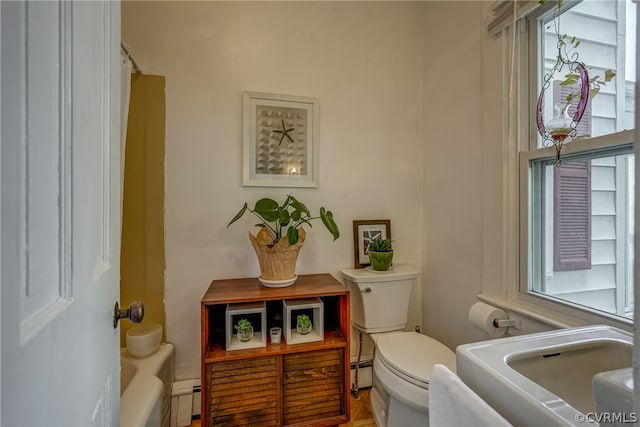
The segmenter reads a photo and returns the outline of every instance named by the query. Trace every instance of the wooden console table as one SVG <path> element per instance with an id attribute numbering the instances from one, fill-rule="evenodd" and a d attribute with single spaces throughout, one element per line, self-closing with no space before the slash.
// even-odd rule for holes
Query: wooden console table
<path id="1" fill-rule="evenodd" d="M 260 425 L 289 426 L 330 426 L 348 422 L 350 418 L 349 384 L 350 380 L 350 334 L 349 293 L 345 286 L 328 274 L 299 275 L 294 285 L 281 288 L 266 288 L 255 278 L 214 280 L 201 300 L 202 388 L 202 426 Z M 225 348 L 227 334 L 233 333 L 226 319 L 227 304 L 264 302 L 266 309 L 266 330 L 257 332 L 267 334 L 265 346 L 233 350 Z M 319 298 L 323 306 L 323 336 L 313 342 L 285 343 L 286 327 L 295 329 L 295 325 L 284 325 L 283 300 L 300 301 Z M 281 344 L 272 345 L 267 332 L 273 326 L 283 327 Z"/>

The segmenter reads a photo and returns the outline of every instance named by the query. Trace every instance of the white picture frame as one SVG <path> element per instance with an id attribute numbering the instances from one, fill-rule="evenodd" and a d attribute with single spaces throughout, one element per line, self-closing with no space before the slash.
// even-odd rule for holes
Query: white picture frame
<path id="1" fill-rule="evenodd" d="M 245 91 L 243 95 L 243 186 L 283 187 L 304 187 L 317 188 L 319 184 L 319 98 Z"/>

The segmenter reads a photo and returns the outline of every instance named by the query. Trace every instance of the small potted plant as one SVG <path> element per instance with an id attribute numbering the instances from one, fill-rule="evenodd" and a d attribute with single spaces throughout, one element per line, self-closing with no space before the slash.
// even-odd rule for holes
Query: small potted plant
<path id="1" fill-rule="evenodd" d="M 234 327 L 237 331 L 237 338 L 242 342 L 248 342 L 253 338 L 254 332 L 251 322 L 246 319 L 240 319 Z"/>
<path id="2" fill-rule="evenodd" d="M 312 323 L 308 315 L 304 314 L 299 314 L 301 315 L 297 315 L 297 324 L 296 328 L 299 333 L 303 335 L 305 335 L 309 333 L 312 329 Z"/>
<path id="3" fill-rule="evenodd" d="M 325 227 L 333 237 L 334 241 L 339 238 L 339 230 L 334 220 L 332 212 L 321 207 L 317 216 L 312 216 L 308 208 L 293 196 L 289 194 L 282 205 L 269 198 L 263 198 L 257 201 L 252 210 L 246 202 L 240 210 L 228 224 L 227 227 L 237 221 L 248 211 L 257 216 L 261 222 L 255 225 L 261 229 L 255 236 L 249 233 L 249 237 L 258 257 L 261 272 L 259 280 L 266 286 L 278 287 L 293 284 L 296 278 L 295 269 L 298 253 L 306 237 L 306 232 L 301 226 L 305 224 L 311 226 L 311 220 L 320 219 Z"/>
<path id="4" fill-rule="evenodd" d="M 387 271 L 391 264 L 394 252 L 391 245 L 392 241 L 391 239 L 387 239 L 377 238 L 370 242 L 368 248 L 368 253 L 372 268 L 377 271 Z"/>

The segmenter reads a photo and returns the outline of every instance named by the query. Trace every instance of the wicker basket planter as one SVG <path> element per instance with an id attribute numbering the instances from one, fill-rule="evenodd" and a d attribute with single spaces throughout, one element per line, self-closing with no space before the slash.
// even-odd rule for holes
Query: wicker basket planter
<path id="1" fill-rule="evenodd" d="M 289 245 L 287 238 L 282 238 L 274 245 L 272 245 L 272 237 L 266 228 L 262 228 L 255 237 L 249 232 L 249 237 L 257 255 L 261 272 L 260 279 L 264 285 L 268 286 L 271 281 L 281 286 L 292 285 L 297 277 L 295 272 L 298 254 L 306 237 L 306 233 L 303 228 L 298 228 L 299 240 L 295 245 Z"/>
<path id="2" fill-rule="evenodd" d="M 313 216 L 307 207 L 292 195 L 287 195 L 286 200 L 281 205 L 273 199 L 263 198 L 257 201 L 253 210 L 245 202 L 240 210 L 227 225 L 227 227 L 240 219 L 247 211 L 260 218 L 261 224 L 254 224 L 261 229 L 255 236 L 249 233 L 250 240 L 256 252 L 259 261 L 261 272 L 259 279 L 264 286 L 271 287 L 283 287 L 292 285 L 298 277 L 295 272 L 298 254 L 307 234 L 300 225 L 307 224 L 311 225 L 311 221 L 319 219 L 336 241 L 340 234 L 332 212 L 321 206 L 318 216 Z"/>

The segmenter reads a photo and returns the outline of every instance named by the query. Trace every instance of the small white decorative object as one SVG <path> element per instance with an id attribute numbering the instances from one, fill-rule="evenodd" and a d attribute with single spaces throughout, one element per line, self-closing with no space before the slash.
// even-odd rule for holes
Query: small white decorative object
<path id="1" fill-rule="evenodd" d="M 271 328 L 270 329 L 270 334 L 271 344 L 276 345 L 281 343 L 281 335 L 282 329 L 279 327 L 273 327 Z"/>
<path id="2" fill-rule="evenodd" d="M 266 337 L 267 333 L 266 322 L 266 305 L 264 301 L 258 302 L 228 304 L 225 313 L 225 340 L 227 350 L 235 350 L 262 347 L 266 347 Z M 245 334 L 233 327 L 242 319 L 247 319 L 252 325 L 251 333 Z"/>
<path id="3" fill-rule="evenodd" d="M 318 298 L 307 298 L 309 299 L 283 300 L 284 326 L 284 333 L 287 344 L 292 344 L 324 340 L 324 306 L 322 301 Z M 298 325 L 298 315 L 304 315 L 308 316 L 311 325 L 309 330 Z"/>

